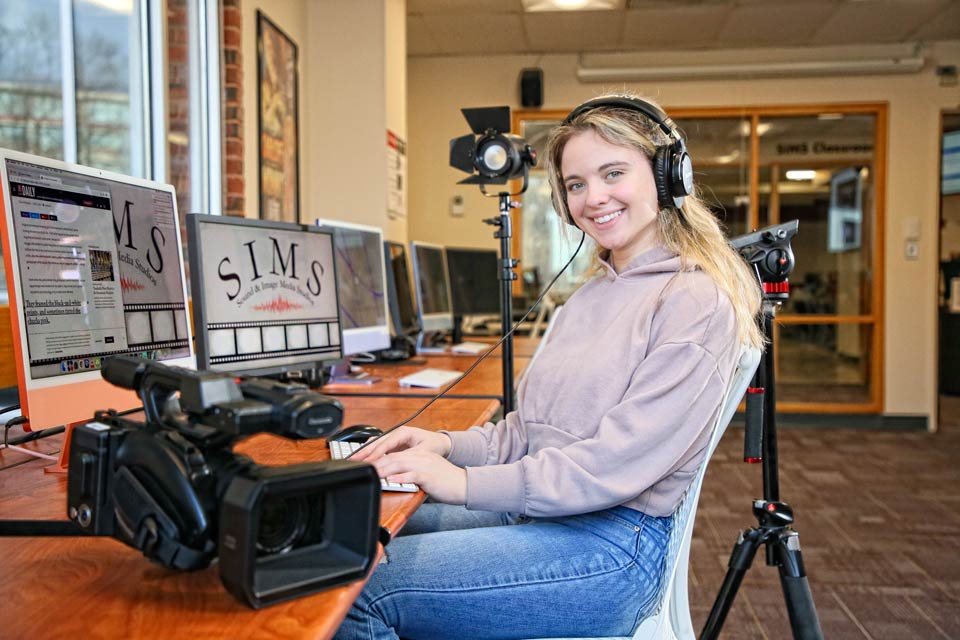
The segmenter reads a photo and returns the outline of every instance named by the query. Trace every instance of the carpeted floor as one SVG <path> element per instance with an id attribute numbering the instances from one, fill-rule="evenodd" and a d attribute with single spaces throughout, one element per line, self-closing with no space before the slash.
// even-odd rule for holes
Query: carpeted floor
<path id="1" fill-rule="evenodd" d="M 960 638 L 960 397 L 942 397 L 939 433 L 879 431 L 823 428 L 779 429 L 780 499 L 793 506 L 803 555 L 825 639 L 866 639 Z M 732 425 L 712 459 L 705 480 L 691 552 L 690 602 L 695 627 L 699 632 L 717 595 L 738 531 L 757 525 L 751 510 L 752 500 L 762 496 L 761 466 L 742 463 L 743 430 Z M 761 549 L 748 573 L 721 633 L 721 639 L 788 638 L 791 634 L 777 568 L 767 566 Z"/>

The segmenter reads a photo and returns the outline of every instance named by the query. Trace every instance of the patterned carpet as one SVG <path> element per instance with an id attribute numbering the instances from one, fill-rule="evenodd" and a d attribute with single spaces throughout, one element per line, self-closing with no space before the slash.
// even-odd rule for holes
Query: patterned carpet
<path id="1" fill-rule="evenodd" d="M 942 397 L 939 433 L 879 431 L 821 428 L 779 429 L 780 497 L 794 508 L 803 556 L 825 638 L 856 639 L 960 638 L 960 397 Z M 757 525 L 751 510 L 751 501 L 762 496 L 761 466 L 742 463 L 743 430 L 733 425 L 721 442 L 706 475 L 691 552 L 690 602 L 695 628 L 699 631 L 708 614 L 724 576 L 732 547 L 740 530 Z M 748 573 L 721 633 L 722 639 L 787 638 L 791 633 L 777 568 L 767 566 L 761 549 Z"/>

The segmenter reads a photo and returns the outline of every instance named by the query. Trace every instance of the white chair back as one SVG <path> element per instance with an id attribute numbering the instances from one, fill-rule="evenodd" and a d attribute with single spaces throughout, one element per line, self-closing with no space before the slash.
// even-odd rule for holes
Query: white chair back
<path id="1" fill-rule="evenodd" d="M 655 612 L 642 621 L 631 637 L 604 638 L 596 640 L 686 640 L 695 638 L 689 607 L 687 579 L 691 538 L 702 484 L 708 463 L 739 405 L 759 363 L 761 352 L 760 348 L 744 346 L 723 398 L 720 411 L 707 446 L 705 457 L 679 506 L 674 513 L 674 522 L 668 543 L 665 574 L 658 597 L 658 606 Z M 567 638 L 562 640 L 587 640 Z"/>

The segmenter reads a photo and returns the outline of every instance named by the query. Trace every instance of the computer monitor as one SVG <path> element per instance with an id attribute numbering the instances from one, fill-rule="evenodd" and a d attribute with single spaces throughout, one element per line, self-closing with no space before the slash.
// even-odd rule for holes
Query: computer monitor
<path id="1" fill-rule="evenodd" d="M 382 230 L 375 227 L 318 218 L 317 223 L 320 227 L 333 232 L 339 291 L 339 310 L 343 331 L 343 354 L 347 356 L 386 349 L 391 346 L 391 338 L 387 304 Z"/>
<path id="2" fill-rule="evenodd" d="M 169 185 L 8 150 L 0 149 L 0 180 L 3 245 L 21 409 L 32 430 L 76 423 L 93 417 L 96 409 L 133 409 L 141 404 L 134 391 L 118 388 L 103 380 L 99 371 L 105 358 L 121 354 L 133 354 L 180 366 L 196 366 L 186 307 L 186 293 L 175 192 Z"/>
<path id="3" fill-rule="evenodd" d="M 828 252 L 842 252 L 861 248 L 862 221 L 863 217 L 863 178 L 859 167 L 850 167 L 832 174 L 830 182 L 830 198 L 828 212 Z"/>
<path id="4" fill-rule="evenodd" d="M 187 231 L 199 367 L 220 371 L 264 375 L 311 371 L 320 363 L 342 358 L 340 322 L 337 311 L 337 284 L 332 235 L 313 226 L 224 216 L 191 214 L 187 216 Z"/>
<path id="5" fill-rule="evenodd" d="M 452 308 L 455 316 L 493 315 L 500 313 L 500 282 L 498 278 L 498 251 L 489 249 L 445 247 L 452 299 Z"/>
<path id="6" fill-rule="evenodd" d="M 409 336 L 419 332 L 420 326 L 415 306 L 412 285 L 405 246 L 400 243 L 389 241 L 384 241 L 384 256 L 386 268 L 388 303 L 394 334 L 398 336 Z"/>
<path id="7" fill-rule="evenodd" d="M 445 250 L 443 246 L 423 242 L 413 241 L 411 245 L 418 313 L 421 327 L 424 332 L 437 332 L 450 331 L 453 327 L 453 313 Z"/>

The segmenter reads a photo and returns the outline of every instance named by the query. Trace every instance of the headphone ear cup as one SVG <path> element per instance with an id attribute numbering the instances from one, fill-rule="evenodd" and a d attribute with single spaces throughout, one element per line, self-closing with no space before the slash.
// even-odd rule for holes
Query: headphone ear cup
<path id="1" fill-rule="evenodd" d="M 662 146 L 657 148 L 653 162 L 653 172 L 658 198 L 658 203 L 661 208 L 675 205 L 670 186 L 671 176 L 671 147 L 667 146 Z"/>

